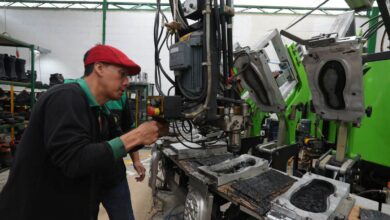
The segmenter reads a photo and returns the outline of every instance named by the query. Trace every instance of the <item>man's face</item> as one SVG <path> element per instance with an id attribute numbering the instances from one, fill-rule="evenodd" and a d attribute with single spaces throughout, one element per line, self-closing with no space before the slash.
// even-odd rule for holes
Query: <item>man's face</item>
<path id="1" fill-rule="evenodd" d="M 125 68 L 121 66 L 110 64 L 103 64 L 101 68 L 102 74 L 101 73 L 100 83 L 106 97 L 111 100 L 119 100 L 125 90 L 129 81 L 128 80 L 128 70 Z"/>

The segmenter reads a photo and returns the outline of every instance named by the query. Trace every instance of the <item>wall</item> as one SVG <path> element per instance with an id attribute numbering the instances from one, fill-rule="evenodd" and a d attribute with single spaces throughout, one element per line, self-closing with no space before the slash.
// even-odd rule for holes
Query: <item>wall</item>
<path id="1" fill-rule="evenodd" d="M 51 73 L 61 73 L 67 78 L 75 78 L 81 76 L 83 71 L 82 59 L 84 52 L 94 45 L 102 41 L 102 12 L 88 11 L 35 9 L 8 9 L 4 12 L 1 8 L 0 13 L 0 33 L 5 31 L 11 36 L 26 42 L 32 43 L 51 50 L 50 54 L 42 54 L 38 57 L 36 68 L 38 72 L 38 79 L 47 83 Z M 142 67 L 142 71 L 148 73 L 150 82 L 154 83 L 154 47 L 153 38 L 154 12 L 138 11 L 110 11 L 107 15 L 106 43 L 121 49 Z M 273 28 L 283 29 L 291 23 L 298 17 L 290 15 L 269 15 L 237 14 L 234 18 L 234 42 L 239 42 L 243 46 L 247 45 L 254 46 L 259 39 L 269 30 Z M 308 38 L 314 35 L 328 31 L 336 16 L 326 16 L 314 15 L 305 19 L 289 30 L 303 38 Z M 168 55 L 165 46 L 161 55 L 162 62 L 167 71 Z M 24 49 L 20 49 L 21 56 L 27 59 L 29 70 L 29 52 Z M 15 54 L 15 48 L 1 48 L 0 52 Z M 163 83 L 163 90 L 167 91 L 170 86 L 166 79 Z M 358 17 L 357 24 L 361 24 L 365 19 Z"/>

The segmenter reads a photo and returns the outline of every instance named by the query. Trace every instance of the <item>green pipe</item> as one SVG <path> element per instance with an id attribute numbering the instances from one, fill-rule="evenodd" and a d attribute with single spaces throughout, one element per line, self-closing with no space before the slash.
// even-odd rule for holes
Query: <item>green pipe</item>
<path id="1" fill-rule="evenodd" d="M 103 0 L 102 11 L 103 9 L 103 21 L 102 30 L 103 28 L 102 33 L 102 43 L 104 46 L 106 39 L 106 15 L 108 7 L 108 5 L 107 0 Z"/>
<path id="2" fill-rule="evenodd" d="M 368 54 L 370 54 L 375 53 L 376 47 L 377 32 L 375 32 L 369 39 L 367 43 L 368 47 Z M 374 7 L 368 12 L 369 14 L 369 19 L 376 17 L 378 14 L 379 16 L 379 11 L 378 7 Z M 378 16 L 376 19 L 372 19 L 369 23 L 369 27 L 371 27 L 373 26 L 378 22 L 379 18 Z"/>
<path id="3" fill-rule="evenodd" d="M 34 75 L 35 63 L 35 52 L 34 54 L 35 46 L 33 45 L 32 44 L 30 48 L 31 52 L 31 95 L 31 106 L 32 108 L 35 103 L 35 85 L 36 75 Z"/>

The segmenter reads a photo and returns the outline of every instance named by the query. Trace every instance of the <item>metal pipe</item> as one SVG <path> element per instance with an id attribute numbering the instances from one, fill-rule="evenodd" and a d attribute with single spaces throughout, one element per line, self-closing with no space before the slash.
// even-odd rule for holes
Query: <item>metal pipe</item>
<path id="1" fill-rule="evenodd" d="M 326 164 L 325 167 L 327 169 L 333 171 L 339 172 L 340 171 L 340 167 L 337 167 L 332 165 Z"/>
<path id="2" fill-rule="evenodd" d="M 321 4 L 314 8 L 310 11 L 308 12 L 303 16 L 296 21 L 292 24 L 288 26 L 285 30 L 287 30 L 292 27 L 299 22 L 312 13 L 316 10 L 320 8 L 323 5 L 329 1 L 330 0 L 325 0 L 325 1 L 321 3 Z"/>
<path id="3" fill-rule="evenodd" d="M 341 162 L 343 162 L 345 157 L 347 140 L 348 131 L 347 122 L 340 122 L 340 124 L 337 138 L 336 157 L 336 161 Z"/>
<path id="4" fill-rule="evenodd" d="M 105 44 L 106 36 L 106 15 L 108 6 L 107 1 L 108 0 L 103 0 L 102 10 L 103 12 L 102 30 L 102 42 L 103 46 Z"/>
<path id="5" fill-rule="evenodd" d="M 233 31 L 232 16 L 234 15 L 228 15 L 226 21 L 227 19 L 227 49 L 228 57 L 229 71 L 232 67 L 233 69 L 233 42 L 232 44 L 233 38 Z M 227 0 L 226 4 L 230 9 L 234 7 L 233 6 L 232 0 Z"/>
<path id="6" fill-rule="evenodd" d="M 224 10 L 225 4 L 225 0 L 220 0 L 220 10 L 222 11 L 220 21 L 221 19 L 221 26 L 222 44 L 222 53 L 223 67 L 224 83 L 227 83 L 229 75 L 228 65 L 227 61 L 226 46 L 226 20 Z"/>

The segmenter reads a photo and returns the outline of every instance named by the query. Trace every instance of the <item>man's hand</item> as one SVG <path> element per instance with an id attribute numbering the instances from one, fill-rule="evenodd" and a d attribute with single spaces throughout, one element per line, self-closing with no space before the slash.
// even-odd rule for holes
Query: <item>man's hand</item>
<path id="1" fill-rule="evenodd" d="M 155 143 L 159 136 L 165 136 L 168 134 L 169 130 L 169 123 L 167 122 L 148 121 L 143 123 L 135 129 L 121 136 L 120 138 L 124 144 L 125 148 L 127 152 L 131 150 L 136 146 L 143 145 L 149 145 Z"/>
<path id="2" fill-rule="evenodd" d="M 159 121 L 158 120 L 157 125 L 159 129 L 159 137 L 166 136 L 169 134 L 169 122 L 165 121 Z"/>
<path id="3" fill-rule="evenodd" d="M 135 162 L 133 164 L 134 169 L 135 169 L 139 176 L 135 178 L 137 182 L 142 182 L 144 180 L 145 176 L 146 169 L 145 168 L 141 162 L 139 161 Z"/>
<path id="4" fill-rule="evenodd" d="M 127 133 L 122 135 L 120 138 L 124 145 L 125 149 L 127 152 L 134 148 L 135 146 L 144 145 L 149 145 L 155 142 L 157 139 L 159 135 L 159 128 L 156 121 L 151 121 L 149 122 L 145 122 L 135 129 Z"/>

